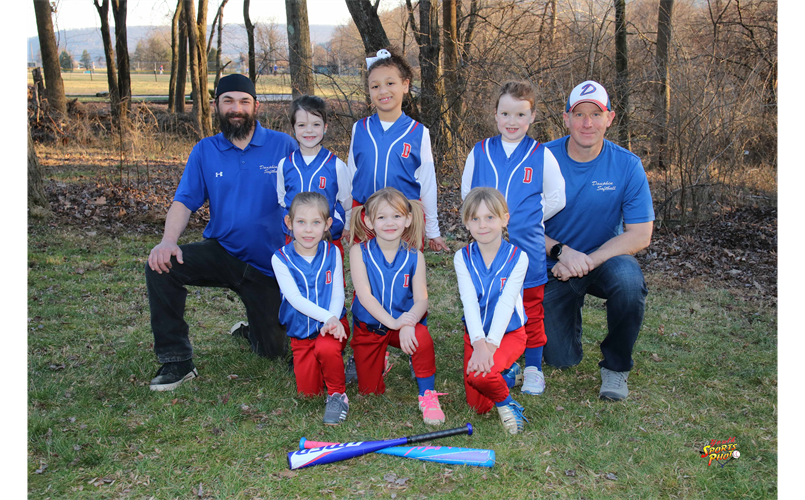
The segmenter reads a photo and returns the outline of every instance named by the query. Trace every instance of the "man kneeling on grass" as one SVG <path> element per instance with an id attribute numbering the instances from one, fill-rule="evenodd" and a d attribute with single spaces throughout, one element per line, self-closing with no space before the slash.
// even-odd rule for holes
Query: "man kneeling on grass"
<path id="1" fill-rule="evenodd" d="M 545 223 L 545 246 L 551 275 L 544 291 L 544 322 L 547 340 L 543 353 L 547 364 L 560 368 L 578 365 L 582 358 L 582 307 L 587 293 L 606 300 L 608 334 L 600 346 L 604 359 L 599 363 L 602 383 L 599 395 L 601 399 L 622 400 L 628 397 L 627 379 L 633 364 L 632 353 L 643 319 L 647 289 L 641 269 L 633 255 L 650 244 L 654 214 L 649 184 L 641 162 L 637 156 L 605 139 L 604 134 L 615 118 L 606 90 L 598 82 L 586 81 L 575 87 L 571 93 L 564 114 L 564 121 L 570 135 L 545 144 L 556 158 L 565 181 L 566 207 Z"/>
<path id="2" fill-rule="evenodd" d="M 271 266 L 271 256 L 286 242 L 281 227 L 283 215 L 276 196 L 276 174 L 279 161 L 298 148 L 295 141 L 288 135 L 263 128 L 256 117 L 259 106 L 254 85 L 246 76 L 236 74 L 221 78 L 216 91 L 215 106 L 221 130 L 219 134 L 203 139 L 193 148 L 166 219 L 164 235 L 161 242 L 152 249 L 145 268 L 155 352 L 162 366 L 150 384 L 150 389 L 160 391 L 172 390 L 198 374 L 192 360 L 193 350 L 188 336 L 189 328 L 184 319 L 187 285 L 229 288 L 239 295 L 245 306 L 249 324 L 247 336 L 253 351 L 261 356 L 272 358 L 284 357 L 285 351 L 285 332 L 278 319 L 281 294 Z M 177 242 L 189 220 L 191 213 L 200 207 L 209 200 L 210 220 L 203 233 L 204 240 L 179 246 Z"/>

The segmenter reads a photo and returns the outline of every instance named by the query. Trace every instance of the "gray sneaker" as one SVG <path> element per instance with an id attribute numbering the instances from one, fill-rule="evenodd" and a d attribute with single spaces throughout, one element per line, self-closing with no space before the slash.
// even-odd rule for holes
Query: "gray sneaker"
<path id="1" fill-rule="evenodd" d="M 349 401 L 346 394 L 335 393 L 332 395 L 327 396 L 323 423 L 327 425 L 338 425 L 347 418 L 349 406 Z"/>
<path id="2" fill-rule="evenodd" d="M 628 388 L 627 381 L 630 371 L 618 372 L 601 367 L 600 371 L 602 380 L 602 385 L 599 394 L 600 399 L 615 401 L 623 400 L 627 398 L 629 393 Z"/>

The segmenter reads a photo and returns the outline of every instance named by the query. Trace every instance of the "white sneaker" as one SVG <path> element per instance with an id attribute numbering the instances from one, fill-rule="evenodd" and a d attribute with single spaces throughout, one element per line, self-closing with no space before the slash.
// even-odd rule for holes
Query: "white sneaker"
<path id="1" fill-rule="evenodd" d="M 524 382 L 520 392 L 531 395 L 539 395 L 544 392 L 546 385 L 543 372 L 539 370 L 534 366 L 527 366 L 524 371 Z"/>

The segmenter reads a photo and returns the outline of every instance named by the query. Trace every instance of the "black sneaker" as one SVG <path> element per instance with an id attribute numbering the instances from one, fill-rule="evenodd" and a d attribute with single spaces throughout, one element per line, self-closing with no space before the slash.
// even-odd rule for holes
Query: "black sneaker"
<path id="1" fill-rule="evenodd" d="M 184 381 L 192 379 L 199 375 L 191 359 L 186 361 L 165 363 L 161 367 L 154 378 L 150 381 L 150 390 L 155 391 L 170 391 L 181 385 Z"/>
<path id="2" fill-rule="evenodd" d="M 327 425 L 338 425 L 346 419 L 349 408 L 349 401 L 346 394 L 333 393 L 335 394 L 327 396 L 323 423 Z"/>

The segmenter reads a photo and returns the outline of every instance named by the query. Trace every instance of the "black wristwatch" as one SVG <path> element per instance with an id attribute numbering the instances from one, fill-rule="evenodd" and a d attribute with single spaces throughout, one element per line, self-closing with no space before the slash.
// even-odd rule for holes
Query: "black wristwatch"
<path id="1" fill-rule="evenodd" d="M 561 255 L 562 251 L 564 245 L 561 243 L 557 243 L 551 248 L 550 253 L 550 257 L 555 260 L 558 260 L 559 256 Z"/>

